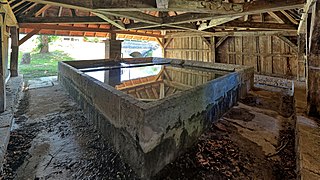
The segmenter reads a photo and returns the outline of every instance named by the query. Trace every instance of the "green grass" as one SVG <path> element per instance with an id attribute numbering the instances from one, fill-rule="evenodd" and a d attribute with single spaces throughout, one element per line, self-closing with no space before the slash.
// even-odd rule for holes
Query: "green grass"
<path id="1" fill-rule="evenodd" d="M 33 78 L 51 76 L 55 76 L 57 75 L 58 63 L 60 61 L 73 60 L 67 53 L 60 51 L 56 51 L 45 54 L 35 53 L 36 54 L 31 53 L 31 63 L 29 64 L 19 64 L 19 74 L 23 74 L 24 78 L 29 79 Z M 19 63 L 21 62 L 22 54 L 24 53 L 19 53 Z"/>

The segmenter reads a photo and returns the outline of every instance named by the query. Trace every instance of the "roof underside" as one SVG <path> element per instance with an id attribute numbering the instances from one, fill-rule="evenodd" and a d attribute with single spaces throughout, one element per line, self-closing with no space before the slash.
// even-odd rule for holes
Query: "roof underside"
<path id="1" fill-rule="evenodd" d="M 305 0 L 231 0 L 227 1 L 221 0 L 204 1 L 188 0 L 83 0 L 16 0 L 9 0 L 8 2 L 19 24 L 21 33 L 32 33 L 73 36 L 102 37 L 108 37 L 110 33 L 117 33 L 120 38 L 152 40 L 164 37 L 165 32 L 169 34 L 177 32 L 188 32 L 203 33 L 213 35 L 226 35 L 238 32 L 255 32 L 259 31 L 270 32 L 285 32 L 286 35 L 296 34 L 301 16 L 301 9 L 305 5 Z"/>

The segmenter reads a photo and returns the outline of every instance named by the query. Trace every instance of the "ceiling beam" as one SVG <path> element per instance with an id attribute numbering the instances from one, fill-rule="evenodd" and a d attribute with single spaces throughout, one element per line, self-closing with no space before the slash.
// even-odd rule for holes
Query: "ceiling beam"
<path id="1" fill-rule="evenodd" d="M 18 17 L 18 22 L 21 23 L 27 23 L 36 24 L 40 23 L 55 24 L 64 24 L 62 23 L 69 24 L 75 24 L 79 23 L 84 24 L 93 24 L 91 23 L 98 24 L 107 24 L 109 23 L 99 17 L 95 16 L 86 16 L 68 17 L 30 17 L 24 16 L 26 17 Z"/>
<path id="2" fill-rule="evenodd" d="M 117 21 L 113 20 L 106 15 L 98 13 L 94 13 L 95 15 L 106 21 L 112 25 L 122 30 L 125 30 L 125 28 L 124 24 L 120 21 L 121 22 L 115 22 Z"/>
<path id="3" fill-rule="evenodd" d="M 280 12 L 285 15 L 291 23 L 295 24 L 296 25 L 300 24 L 299 23 L 296 19 L 291 16 L 287 11 L 283 10 Z"/>
<path id="4" fill-rule="evenodd" d="M 242 21 L 234 20 L 236 21 L 232 21 L 222 24 L 219 26 L 217 27 L 224 27 L 241 28 L 251 28 L 258 29 L 273 30 L 277 30 L 281 29 L 286 30 L 296 30 L 297 28 L 298 27 L 292 24 L 284 24 L 274 23 L 270 23 L 254 22 Z"/>
<path id="5" fill-rule="evenodd" d="M 214 36 L 271 36 L 275 35 L 292 36 L 297 36 L 297 31 L 295 30 L 285 31 L 281 30 L 275 31 L 266 31 L 261 30 L 257 31 L 251 30 L 247 30 L 245 31 L 232 31 L 214 32 L 199 31 L 197 32 L 190 32 L 172 33 L 167 33 L 165 36 L 165 38 L 186 37 L 199 36 L 209 37 Z"/>
<path id="6" fill-rule="evenodd" d="M 277 11 L 291 9 L 300 8 L 304 6 L 304 0 L 293 0 L 289 1 L 285 0 L 279 0 L 277 1 L 255 1 L 248 3 L 245 4 L 242 12 L 235 12 L 231 11 L 223 14 L 207 13 L 208 14 L 191 13 L 187 13 L 171 17 L 165 17 L 163 20 L 163 24 L 178 24 L 182 23 L 199 21 L 216 19 L 229 17 L 240 16 L 250 15 L 264 13 L 271 11 Z"/>
<path id="7" fill-rule="evenodd" d="M 38 29 L 57 30 L 75 31 L 80 32 L 95 32 L 114 33 L 121 34 L 136 35 L 150 37 L 154 37 L 163 38 L 164 36 L 159 34 L 155 34 L 139 32 L 130 31 L 118 30 L 114 30 L 99 28 L 82 27 L 72 26 L 59 25 L 47 24 L 35 24 L 23 23 L 19 23 L 19 27 L 21 28 Z"/>
<path id="8" fill-rule="evenodd" d="M 116 16 L 120 17 L 124 17 L 130 19 L 151 24 L 161 24 L 163 22 L 162 19 L 163 18 L 153 16 L 142 12 L 134 12 L 126 11 L 116 12 L 112 12 L 101 10 L 100 10 L 96 12 L 101 13 Z"/>
<path id="9" fill-rule="evenodd" d="M 136 1 L 130 0 L 106 1 L 104 0 L 67 0 L 69 1 L 63 0 L 28 0 L 30 1 L 39 3 L 65 7 L 73 9 L 92 10 L 98 10 L 119 11 L 127 11 L 134 10 L 132 11 L 143 10 L 147 10 L 156 9 L 156 3 L 155 1 L 135 0 Z"/>
<path id="10" fill-rule="evenodd" d="M 50 8 L 50 5 L 45 5 L 44 7 L 39 10 L 40 11 L 35 12 L 34 16 L 36 16 L 36 17 L 41 15 L 43 13 L 49 8 Z"/>
<path id="11" fill-rule="evenodd" d="M 210 20 L 209 25 L 205 26 L 205 24 L 201 26 L 198 30 L 204 30 L 215 26 L 213 25 L 219 24 L 219 20 L 222 21 L 228 21 L 228 19 L 232 19 L 236 17 L 240 17 L 242 16 L 262 13 L 272 11 L 276 11 L 302 7 L 303 7 L 304 0 L 293 0 L 289 2 L 285 0 L 281 0 L 274 2 L 265 2 L 259 1 L 259 3 L 255 2 L 246 3 L 242 12 L 230 12 L 223 14 L 212 14 L 204 13 L 206 14 L 194 13 L 187 13 L 175 16 L 163 17 L 164 18 L 153 17 L 153 21 L 147 21 L 143 18 L 138 20 L 145 23 L 151 23 L 151 25 L 144 24 L 144 26 L 134 25 L 128 25 L 127 29 L 128 28 L 138 29 L 147 28 L 152 28 L 164 26 L 171 27 L 175 27 L 179 28 L 178 24 L 184 24 L 199 21 Z M 117 11 L 118 15 L 122 13 Z M 136 17 L 132 17 L 131 19 L 136 19 Z M 130 14 L 133 12 L 125 12 Z M 154 21 L 156 18 L 157 22 Z"/>
<path id="12" fill-rule="evenodd" d="M 24 15 L 27 16 L 34 16 L 36 12 L 40 11 L 40 10 L 46 6 L 47 5 L 41 4 L 37 4 L 31 9 L 29 9 L 31 10 Z"/>
<path id="13" fill-rule="evenodd" d="M 168 10 L 171 11 L 177 11 L 182 12 L 186 11 L 191 12 L 214 13 L 220 14 L 224 13 L 237 12 L 242 12 L 244 9 L 245 5 L 247 5 L 247 3 L 232 3 L 220 1 L 204 1 L 190 0 L 186 1 L 178 0 L 170 0 L 168 6 Z"/>
<path id="14" fill-rule="evenodd" d="M 211 22 L 207 23 L 204 23 L 200 24 L 199 28 L 197 29 L 199 30 L 203 30 L 207 29 L 223 24 L 227 22 L 232 21 L 241 17 L 242 16 L 235 16 L 233 17 L 229 17 L 217 19 L 213 19 L 209 21 Z"/>

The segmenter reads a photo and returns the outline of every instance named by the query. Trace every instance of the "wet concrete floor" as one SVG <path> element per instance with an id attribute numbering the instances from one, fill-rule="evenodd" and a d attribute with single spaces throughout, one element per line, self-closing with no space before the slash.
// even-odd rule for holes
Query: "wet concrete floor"
<path id="1" fill-rule="evenodd" d="M 111 147 L 105 144 L 102 139 L 85 117 L 83 113 L 73 101 L 63 90 L 60 85 L 54 83 L 51 87 L 31 89 L 26 89 L 15 116 L 15 125 L 12 131 L 4 169 L 4 173 L 1 179 L 138 179 L 131 168 L 122 161 L 120 156 L 113 151 Z M 199 142 L 189 149 L 175 161 L 164 168 L 154 179 L 291 179 L 295 178 L 294 130 L 293 129 L 295 118 L 294 111 L 286 111 L 284 106 L 293 106 L 293 99 L 278 93 L 273 93 L 257 89 L 242 101 L 208 130 L 204 135 L 199 138 Z"/>

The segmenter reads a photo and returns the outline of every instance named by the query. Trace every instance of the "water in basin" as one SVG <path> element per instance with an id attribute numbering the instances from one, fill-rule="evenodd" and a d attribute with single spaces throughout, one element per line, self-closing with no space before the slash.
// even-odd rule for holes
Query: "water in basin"
<path id="1" fill-rule="evenodd" d="M 86 69 L 82 69 L 83 72 L 92 77 L 117 89 L 130 95 L 142 101 L 148 102 L 153 101 L 167 97 L 173 94 L 181 92 L 202 84 L 229 73 L 230 72 L 203 68 L 199 68 L 187 66 L 180 66 L 168 64 L 129 64 L 121 63 L 116 66 L 102 67 Z"/>

